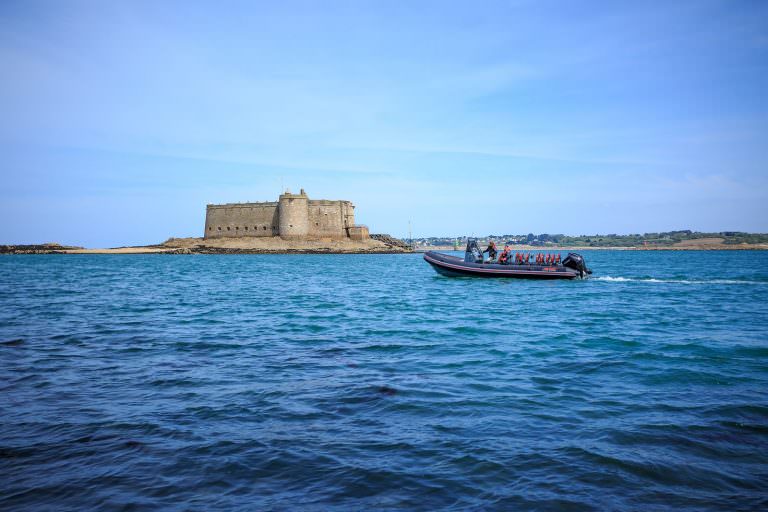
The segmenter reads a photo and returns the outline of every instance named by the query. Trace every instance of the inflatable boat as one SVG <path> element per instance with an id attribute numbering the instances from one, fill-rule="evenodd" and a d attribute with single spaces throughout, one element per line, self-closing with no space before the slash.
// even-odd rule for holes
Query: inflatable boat
<path id="1" fill-rule="evenodd" d="M 585 278 L 593 272 L 588 269 L 582 256 L 572 252 L 558 264 L 537 263 L 533 262 L 529 263 L 511 261 L 511 263 L 485 262 L 481 251 L 474 240 L 470 240 L 467 244 L 466 254 L 464 258 L 433 251 L 426 252 L 423 257 L 438 273 L 447 276 L 465 276 L 488 277 L 545 279 L 566 279 Z"/>

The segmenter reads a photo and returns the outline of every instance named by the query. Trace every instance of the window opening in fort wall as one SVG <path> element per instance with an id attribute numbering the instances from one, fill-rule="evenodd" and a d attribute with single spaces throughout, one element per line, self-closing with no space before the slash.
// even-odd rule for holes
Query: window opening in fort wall
<path id="1" fill-rule="evenodd" d="M 368 227 L 354 224 L 354 206 L 350 201 L 340 200 L 310 200 L 303 189 L 297 194 L 292 194 L 288 191 L 280 195 L 277 202 L 236 203 L 215 205 L 211 204 L 207 205 L 204 238 L 245 237 L 278 237 L 288 240 L 322 239 L 320 238 L 364 240 L 369 238 Z"/>

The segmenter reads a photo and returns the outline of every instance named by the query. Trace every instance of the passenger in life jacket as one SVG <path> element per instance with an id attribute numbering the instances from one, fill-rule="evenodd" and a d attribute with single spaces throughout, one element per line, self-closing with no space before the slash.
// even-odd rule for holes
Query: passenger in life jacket
<path id="1" fill-rule="evenodd" d="M 528 265 L 529 263 L 530 257 L 530 253 L 527 253 L 525 256 L 525 264 Z"/>
<path id="2" fill-rule="evenodd" d="M 511 255 L 511 253 L 510 249 L 508 245 L 505 245 L 503 252 L 500 254 L 498 262 L 500 264 L 509 264 L 509 259 Z"/>
<path id="3" fill-rule="evenodd" d="M 488 247 L 482 252 L 484 253 L 488 252 L 489 256 L 489 260 L 491 260 L 492 261 L 496 259 L 497 251 L 497 249 L 494 241 L 490 240 Z"/>
<path id="4" fill-rule="evenodd" d="M 561 257 L 559 253 L 556 256 L 556 263 L 558 266 L 561 262 Z"/>

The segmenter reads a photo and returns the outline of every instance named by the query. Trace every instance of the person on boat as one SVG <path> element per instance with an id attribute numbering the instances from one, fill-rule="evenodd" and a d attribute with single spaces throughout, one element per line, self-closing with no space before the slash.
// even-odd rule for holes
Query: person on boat
<path id="1" fill-rule="evenodd" d="M 500 255 L 498 260 L 499 264 L 509 264 L 509 260 L 511 255 L 511 253 L 510 249 L 508 245 L 505 245 L 504 249 Z"/>
<path id="2" fill-rule="evenodd" d="M 530 261 L 530 253 L 526 253 L 525 258 L 525 264 L 528 265 Z"/>
<path id="3" fill-rule="evenodd" d="M 556 256 L 556 264 L 559 265 L 560 265 L 561 261 L 561 257 L 559 253 Z"/>
<path id="4" fill-rule="evenodd" d="M 497 251 L 495 243 L 492 239 L 489 243 L 488 247 L 482 252 L 484 253 L 488 252 L 489 256 L 489 260 L 492 261 L 496 259 Z"/>

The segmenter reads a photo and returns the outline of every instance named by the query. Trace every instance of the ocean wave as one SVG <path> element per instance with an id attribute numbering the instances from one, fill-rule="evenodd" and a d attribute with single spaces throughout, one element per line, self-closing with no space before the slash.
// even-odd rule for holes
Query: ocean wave
<path id="1" fill-rule="evenodd" d="M 768 285 L 768 281 L 743 280 L 731 279 L 670 279 L 648 278 L 639 278 L 604 276 L 590 278 L 594 281 L 617 282 L 631 282 L 654 283 L 690 284 L 706 285 L 713 284 L 744 285 Z"/>

